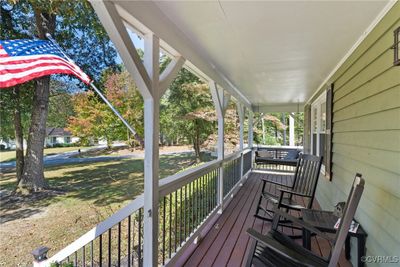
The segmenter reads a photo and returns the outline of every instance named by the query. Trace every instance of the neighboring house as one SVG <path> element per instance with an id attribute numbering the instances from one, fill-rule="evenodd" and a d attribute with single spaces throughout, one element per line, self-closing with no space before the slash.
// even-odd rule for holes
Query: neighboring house
<path id="1" fill-rule="evenodd" d="M 64 128 L 46 128 L 46 133 L 45 146 L 47 147 L 51 147 L 56 145 L 65 144 L 70 144 L 75 143 L 79 141 L 79 137 L 73 137 L 70 131 L 69 131 Z"/>

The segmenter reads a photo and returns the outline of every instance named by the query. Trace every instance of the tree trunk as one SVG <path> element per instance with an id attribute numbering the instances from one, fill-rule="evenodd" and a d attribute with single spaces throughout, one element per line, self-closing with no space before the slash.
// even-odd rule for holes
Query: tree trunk
<path id="1" fill-rule="evenodd" d="M 15 87 L 13 90 L 13 94 L 15 103 L 14 110 L 14 122 L 15 132 L 16 154 L 16 168 L 17 184 L 19 183 L 22 177 L 23 172 L 24 160 L 23 136 L 23 129 L 21 119 L 21 114 L 20 109 L 21 111 L 20 100 L 19 87 Z"/>
<path id="2" fill-rule="evenodd" d="M 29 191 L 37 191 L 48 187 L 44 177 L 44 171 L 43 152 L 46 133 L 46 123 L 48 112 L 50 81 L 50 76 L 40 78 L 36 81 L 31 120 L 31 125 L 29 131 L 27 149 L 27 153 L 26 155 L 23 174 L 18 186 L 21 189 L 26 189 Z"/>
<path id="3" fill-rule="evenodd" d="M 31 118 L 31 123 L 29 131 L 27 149 L 22 176 L 18 186 L 20 190 L 37 191 L 49 187 L 44 176 L 44 164 L 43 155 L 44 143 L 46 135 L 46 122 L 48 113 L 50 82 L 50 76 L 45 76 L 36 80 L 35 85 L 35 93 L 33 98 L 33 102 Z M 35 7 L 34 12 L 38 36 L 41 40 L 46 38 L 46 33 L 54 34 L 55 31 L 56 15 L 45 13 Z"/>

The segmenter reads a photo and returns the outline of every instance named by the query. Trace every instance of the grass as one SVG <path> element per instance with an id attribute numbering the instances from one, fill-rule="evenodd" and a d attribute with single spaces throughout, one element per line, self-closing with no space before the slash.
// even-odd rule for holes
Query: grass
<path id="1" fill-rule="evenodd" d="M 76 150 L 81 149 L 83 148 L 81 147 L 59 147 L 55 148 L 45 148 L 44 151 L 44 155 L 48 155 L 47 156 Z M 15 161 L 16 158 L 15 151 L 1 151 L 0 154 L 0 162 L 4 162 Z"/>
<path id="2" fill-rule="evenodd" d="M 51 187 L 55 189 L 63 190 L 64 194 L 57 194 L 33 200 L 28 199 L 2 204 L 0 208 L 1 221 L 0 234 L 0 266 L 30 266 L 32 261 L 31 251 L 42 244 L 51 248 L 50 256 L 70 243 L 143 192 L 143 159 L 123 159 L 116 161 L 111 161 L 86 164 L 75 164 L 46 167 L 45 175 Z M 160 156 L 160 177 L 166 177 L 188 167 L 194 159 L 189 153 Z M 12 190 L 15 186 L 15 174 L 8 173 L 0 176 L 0 188 Z"/>

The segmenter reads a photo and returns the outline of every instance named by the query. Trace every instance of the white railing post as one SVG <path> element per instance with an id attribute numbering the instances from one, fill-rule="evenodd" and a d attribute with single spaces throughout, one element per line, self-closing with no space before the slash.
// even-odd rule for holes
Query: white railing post
<path id="1" fill-rule="evenodd" d="M 218 121 L 218 133 L 217 150 L 218 160 L 224 161 L 224 118 L 225 112 L 229 102 L 230 97 L 225 95 L 223 89 L 219 88 L 215 82 L 211 80 L 210 85 L 210 89 L 215 108 L 216 108 Z M 219 212 L 222 213 L 223 201 L 223 189 L 224 173 L 223 162 L 219 168 L 218 193 L 217 199 L 220 206 Z"/>

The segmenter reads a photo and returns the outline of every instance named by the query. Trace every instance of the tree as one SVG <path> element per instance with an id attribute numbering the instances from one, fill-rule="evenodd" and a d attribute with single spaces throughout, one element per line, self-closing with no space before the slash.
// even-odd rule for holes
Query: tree
<path id="1" fill-rule="evenodd" d="M 68 127 L 73 134 L 81 138 L 81 140 L 88 142 L 91 138 L 102 139 L 106 139 L 109 147 L 111 147 L 111 142 L 115 140 L 127 140 L 132 145 L 131 137 L 125 126 L 120 120 L 116 119 L 115 115 L 106 104 L 101 101 L 92 91 L 83 93 L 75 94 L 72 99 L 75 115 L 70 117 Z M 142 137 L 144 132 L 143 115 L 143 100 L 134 82 L 127 71 L 124 70 L 120 73 L 106 74 L 107 77 L 104 80 L 105 96 L 128 122 L 130 123 L 137 132 L 136 140 L 138 144 L 142 143 Z"/>
<path id="2" fill-rule="evenodd" d="M 217 115 L 210 115 L 214 112 L 213 105 L 208 86 L 200 81 L 197 77 L 185 69 L 181 69 L 176 78 L 172 83 L 166 93 L 161 100 L 160 117 L 160 124 L 161 134 L 166 139 L 171 141 L 174 140 L 184 143 L 191 143 L 195 151 L 197 161 L 199 161 L 201 155 L 200 150 L 200 146 L 215 129 L 215 123 L 211 118 Z"/>
<path id="3" fill-rule="evenodd" d="M 66 48 L 67 52 L 91 77 L 98 78 L 105 67 L 115 65 L 116 52 L 106 33 L 102 27 L 88 1 L 52 1 L 32 0 L 30 1 L 13 1 L 11 14 L 13 21 L 22 21 L 25 23 L 18 24 L 18 31 L 30 36 L 36 35 L 39 39 L 44 39 L 46 33 L 50 33 L 59 41 L 62 46 Z M 22 178 L 19 183 L 19 188 L 29 191 L 36 191 L 47 187 L 43 171 L 43 146 L 45 137 L 50 93 L 50 76 L 39 78 L 34 81 L 34 92 L 26 155 Z M 35 28 L 31 27 L 35 24 Z"/>
<path id="4" fill-rule="evenodd" d="M 23 85 L 18 85 L 8 90 L 1 90 L 0 95 L 0 124 L 1 126 L 0 137 L 4 139 L 15 139 L 16 149 L 16 172 L 17 182 L 21 181 L 24 165 L 24 129 L 27 129 L 27 124 L 29 120 L 29 110 L 28 108 L 31 104 L 32 91 L 28 90 L 32 87 L 32 81 Z M 0 32 L 2 39 L 26 38 L 26 33 L 20 30 L 20 25 L 26 25 L 26 22 L 20 21 L 14 21 L 11 14 L 13 7 L 2 2 L 0 9 L 2 27 Z"/>
<path id="5" fill-rule="evenodd" d="M 49 111 L 48 114 L 47 123 L 46 123 L 48 127 L 52 127 L 63 128 L 67 127 L 69 117 L 74 116 L 74 109 L 72 100 L 73 94 L 68 89 L 71 85 L 67 82 L 61 82 L 57 80 L 51 80 L 50 83 Z"/>

